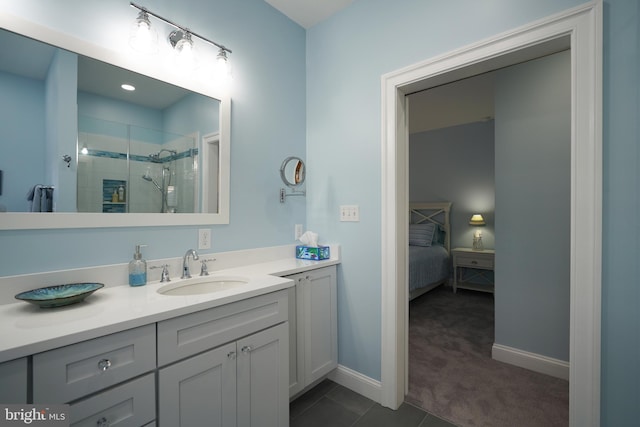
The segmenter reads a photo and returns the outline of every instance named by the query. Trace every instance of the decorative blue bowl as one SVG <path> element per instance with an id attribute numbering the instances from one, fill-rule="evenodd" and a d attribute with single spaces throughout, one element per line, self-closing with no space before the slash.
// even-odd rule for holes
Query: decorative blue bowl
<path id="1" fill-rule="evenodd" d="M 20 293 L 14 296 L 16 299 L 28 302 L 36 305 L 42 308 L 49 308 L 65 306 L 83 301 L 88 296 L 105 285 L 101 283 L 75 283 L 73 284 L 66 284 L 40 288 Z"/>

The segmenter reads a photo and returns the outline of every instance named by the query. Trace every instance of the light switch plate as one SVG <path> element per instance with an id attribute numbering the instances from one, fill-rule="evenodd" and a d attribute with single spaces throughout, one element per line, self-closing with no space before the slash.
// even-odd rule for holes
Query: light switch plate
<path id="1" fill-rule="evenodd" d="M 347 222 L 359 222 L 359 205 L 340 205 L 340 221 Z"/>

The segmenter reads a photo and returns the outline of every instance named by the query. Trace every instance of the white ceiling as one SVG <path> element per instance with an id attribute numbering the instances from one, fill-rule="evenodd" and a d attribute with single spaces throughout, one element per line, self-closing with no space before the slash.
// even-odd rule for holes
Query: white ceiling
<path id="1" fill-rule="evenodd" d="M 350 4 L 354 0 L 264 0 L 295 22 L 307 29 L 326 19 L 337 12 Z"/>

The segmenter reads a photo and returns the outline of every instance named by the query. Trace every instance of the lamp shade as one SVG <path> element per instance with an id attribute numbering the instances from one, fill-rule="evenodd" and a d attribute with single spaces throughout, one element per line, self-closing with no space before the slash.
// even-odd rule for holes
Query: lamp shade
<path id="1" fill-rule="evenodd" d="M 474 214 L 471 218 L 469 222 L 470 225 L 478 226 L 483 225 L 485 225 L 485 222 L 481 214 Z"/>

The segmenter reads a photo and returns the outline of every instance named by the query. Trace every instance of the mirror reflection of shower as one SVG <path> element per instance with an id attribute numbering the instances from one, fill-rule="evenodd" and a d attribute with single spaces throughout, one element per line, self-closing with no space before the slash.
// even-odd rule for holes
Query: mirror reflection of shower
<path id="1" fill-rule="evenodd" d="M 145 180 L 152 183 L 161 194 L 161 205 L 159 211 L 161 213 L 175 213 L 177 204 L 176 189 L 172 181 L 175 176 L 175 162 L 177 154 L 177 150 L 162 149 L 156 153 L 149 154 L 149 158 L 152 163 L 161 165 L 160 184 L 152 176 L 151 166 L 147 168 L 142 177 Z"/>

